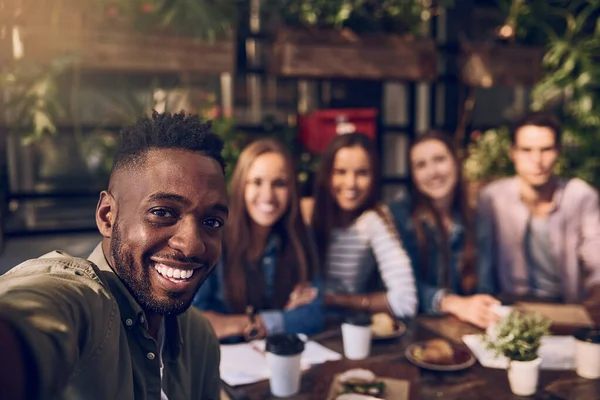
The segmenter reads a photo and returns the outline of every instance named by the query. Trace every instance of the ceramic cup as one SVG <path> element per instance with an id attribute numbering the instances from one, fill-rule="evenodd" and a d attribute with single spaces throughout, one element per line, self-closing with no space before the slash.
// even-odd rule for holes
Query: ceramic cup
<path id="1" fill-rule="evenodd" d="M 266 342 L 266 358 L 270 373 L 270 389 L 272 394 L 277 397 L 286 397 L 294 395 L 299 391 L 301 374 L 301 356 L 305 346 L 303 341 L 297 335 L 285 334 L 278 334 L 267 337 Z"/>
<path id="2" fill-rule="evenodd" d="M 575 339 L 575 355 L 576 371 L 579 376 L 589 379 L 596 379 L 600 378 L 600 327 L 593 328 L 585 328 L 579 329 L 574 335 Z"/>

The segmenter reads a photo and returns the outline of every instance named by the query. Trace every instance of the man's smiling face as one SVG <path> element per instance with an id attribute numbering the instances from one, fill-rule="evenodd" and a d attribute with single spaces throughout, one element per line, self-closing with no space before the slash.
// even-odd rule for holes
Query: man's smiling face
<path id="1" fill-rule="evenodd" d="M 118 170 L 111 181 L 110 193 L 104 191 L 99 204 L 97 218 L 101 218 L 102 203 L 108 202 L 112 205 L 105 218 L 112 221 L 110 231 L 102 234 L 110 240 L 110 251 L 105 253 L 111 265 L 144 310 L 160 315 L 181 313 L 189 307 L 197 290 L 217 263 L 220 256 L 223 226 L 227 218 L 226 189 L 223 172 L 218 162 L 198 152 L 176 149 L 158 149 L 148 151 L 142 166 Z"/>

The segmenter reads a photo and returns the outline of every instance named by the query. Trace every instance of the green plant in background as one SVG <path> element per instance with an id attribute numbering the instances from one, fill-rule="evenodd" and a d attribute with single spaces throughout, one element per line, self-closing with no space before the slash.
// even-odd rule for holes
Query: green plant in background
<path id="1" fill-rule="evenodd" d="M 563 149 L 556 168 L 556 173 L 566 178 L 579 177 L 600 189 L 600 159 L 598 151 L 600 147 L 600 62 L 600 0 L 536 0 L 532 1 L 516 0 L 495 0 L 496 6 L 505 16 L 504 24 L 496 31 L 500 38 L 521 44 L 544 46 L 547 50 L 543 59 L 543 77 L 533 88 L 531 98 L 531 110 L 547 109 L 557 113 L 563 124 Z M 468 146 L 464 165 L 467 176 L 477 180 L 488 180 L 514 173 L 508 157 L 508 128 L 504 126 L 486 132 Z"/>
<path id="2" fill-rule="evenodd" d="M 242 4 L 242 0 L 96 0 L 108 16 L 115 19 L 124 16 L 131 18 L 132 22 L 141 30 L 147 32 L 166 30 L 173 33 L 196 37 L 211 41 L 223 38 L 229 38 L 237 24 L 238 7 Z"/>
<path id="3" fill-rule="evenodd" d="M 495 326 L 494 333 L 489 337 L 483 334 L 483 339 L 488 349 L 492 350 L 498 355 L 502 355 L 513 361 L 531 361 L 538 358 L 538 353 L 541 343 L 542 336 L 549 335 L 552 321 L 536 313 L 522 313 L 514 310 L 509 316 L 503 319 Z"/>
<path id="4" fill-rule="evenodd" d="M 511 145 L 509 132 L 507 127 L 501 127 L 497 129 L 491 129 L 484 132 L 475 131 L 471 136 L 471 141 L 466 150 L 466 155 L 463 166 L 465 175 L 470 181 L 484 181 L 514 174 L 514 168 L 509 156 L 510 145 Z"/>
<path id="5" fill-rule="evenodd" d="M 559 111 L 564 125 L 564 161 L 560 172 L 567 177 L 579 177 L 600 188 L 600 159 L 598 151 L 600 147 L 600 64 L 600 21 L 598 17 L 600 1 L 574 1 L 566 7 L 553 9 L 557 14 L 564 18 L 564 30 L 559 30 L 553 35 L 549 33 L 548 50 L 543 60 L 545 71 L 544 77 L 535 87 L 532 94 L 532 108 L 536 110 L 560 105 Z"/>
<path id="6" fill-rule="evenodd" d="M 46 134 L 53 134 L 57 133 L 56 121 L 65 116 L 65 110 L 60 106 L 57 78 L 73 65 L 76 60 L 74 56 L 66 55 L 55 59 L 47 66 L 21 61 L 16 61 L 4 72 L 0 73 L 0 89 L 5 90 L 9 98 L 4 104 L 4 111 L 11 116 L 10 121 L 13 130 L 22 135 L 23 144 L 28 145 L 41 139 Z"/>
<path id="7" fill-rule="evenodd" d="M 421 36 L 423 24 L 442 4 L 438 1 L 434 7 L 431 2 L 420 0 L 385 0 L 381 1 L 363 0 L 315 0 L 311 1 L 299 0 L 268 0 L 269 7 L 276 11 L 285 24 L 296 26 L 314 26 L 322 28 L 348 28 L 357 33 L 376 32 L 381 32 L 402 34 L 409 33 Z M 440 2 L 445 6 L 450 5 L 450 1 Z"/>
<path id="8" fill-rule="evenodd" d="M 563 153 L 556 171 L 566 177 L 579 177 L 600 188 L 600 157 L 597 149 L 600 148 L 600 62 L 600 0 L 546 0 L 542 1 L 504 0 L 499 2 L 507 16 L 505 26 L 512 27 L 513 39 L 519 43 L 543 45 L 548 49 L 543 59 L 544 74 L 542 79 L 533 87 L 531 108 L 534 110 L 549 109 L 556 111 L 564 125 Z"/>
<path id="9" fill-rule="evenodd" d="M 216 118 L 212 118 L 212 131 L 224 140 L 224 146 L 222 154 L 226 164 L 225 177 L 226 175 L 226 181 L 229 182 L 240 154 L 245 144 L 245 137 L 243 133 L 239 131 L 233 118 L 222 116 L 217 116 Z"/>

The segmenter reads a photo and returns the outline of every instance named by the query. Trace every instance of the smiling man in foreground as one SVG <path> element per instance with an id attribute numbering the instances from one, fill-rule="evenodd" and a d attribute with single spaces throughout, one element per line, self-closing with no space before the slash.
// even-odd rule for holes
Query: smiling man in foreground
<path id="1" fill-rule="evenodd" d="M 227 217 L 226 191 L 221 153 L 223 143 L 196 116 L 154 114 L 123 130 L 108 189 L 101 193 L 96 212 L 96 222 L 103 239 L 87 260 L 53 252 L 15 267 L 0 278 L 0 393 L 10 399 L 167 399 L 219 399 L 219 344 L 210 325 L 193 307 L 188 310 L 195 293 L 219 259 L 221 251 L 222 228 Z"/>

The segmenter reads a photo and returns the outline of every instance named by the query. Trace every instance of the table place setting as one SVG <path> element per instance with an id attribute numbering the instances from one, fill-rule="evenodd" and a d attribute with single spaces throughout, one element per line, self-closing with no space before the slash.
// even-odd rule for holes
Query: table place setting
<path id="1" fill-rule="evenodd" d="M 573 370 L 575 367 L 575 339 L 571 336 L 546 336 L 541 339 L 541 345 L 539 351 L 539 355 L 542 360 L 540 367 L 543 370 Z M 503 369 L 507 369 L 509 361 L 507 357 L 495 354 L 493 350 L 487 349 L 484 338 L 480 335 L 463 335 L 463 341 L 481 365 L 488 368 Z"/>
<path id="2" fill-rule="evenodd" d="M 246 385 L 268 379 L 271 375 L 270 369 L 267 360 L 267 340 L 263 339 L 245 343 L 221 345 L 221 360 L 220 369 L 221 379 L 230 386 Z M 296 335 L 304 344 L 300 359 L 300 371 L 307 370 L 312 366 L 324 363 L 328 361 L 334 361 L 342 359 L 342 355 L 314 341 L 309 341 L 305 335 Z"/>

